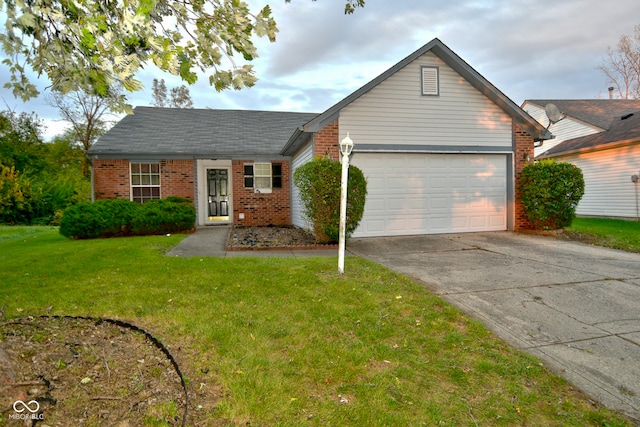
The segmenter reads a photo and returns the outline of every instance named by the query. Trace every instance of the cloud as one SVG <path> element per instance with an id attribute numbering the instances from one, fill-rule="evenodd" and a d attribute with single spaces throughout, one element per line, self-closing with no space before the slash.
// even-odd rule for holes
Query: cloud
<path id="1" fill-rule="evenodd" d="M 596 67 L 602 63 L 608 46 L 615 46 L 621 35 L 632 34 L 635 26 L 640 24 L 640 4 L 635 0 L 618 0 L 614 3 L 597 0 L 464 0 L 453 2 L 449 0 L 368 0 L 366 6 L 351 15 L 343 15 L 343 1 L 277 0 L 270 3 L 280 30 L 275 44 L 263 39 L 256 40 L 260 56 L 253 65 L 260 80 L 254 88 L 238 91 L 215 92 L 204 75 L 190 90 L 196 107 L 322 112 L 437 36 L 486 78 L 518 104 L 527 99 L 592 98 L 606 95 L 606 80 Z M 168 88 L 182 84 L 179 79 L 148 68 L 139 75 L 147 87 L 144 92 L 130 95 L 133 105 L 151 105 L 151 82 L 154 77 L 165 79 Z M 56 114 L 39 99 L 17 107 L 33 110 L 50 118 Z M 261 8 L 268 0 L 249 0 L 255 10 Z M 10 103 L 10 94 L 2 88 L 0 96 Z M 5 75 L 5 69 L 0 68 L 0 75 Z"/>

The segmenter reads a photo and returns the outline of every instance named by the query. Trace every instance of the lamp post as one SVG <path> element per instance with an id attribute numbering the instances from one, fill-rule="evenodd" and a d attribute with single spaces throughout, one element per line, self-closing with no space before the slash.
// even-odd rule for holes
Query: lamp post
<path id="1" fill-rule="evenodd" d="M 345 242 L 346 220 L 347 194 L 348 169 L 349 165 L 349 156 L 352 151 L 354 143 L 350 138 L 348 133 L 346 137 L 340 142 L 340 151 L 342 155 L 341 162 L 342 166 L 341 175 L 341 186 L 340 209 L 339 239 L 338 270 L 339 274 L 344 274 Z"/>

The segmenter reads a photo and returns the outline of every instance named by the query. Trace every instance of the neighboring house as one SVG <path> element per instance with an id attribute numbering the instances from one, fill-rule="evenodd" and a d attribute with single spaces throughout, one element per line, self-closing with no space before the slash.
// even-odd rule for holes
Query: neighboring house
<path id="1" fill-rule="evenodd" d="M 292 224 L 308 228 L 292 178 L 293 170 L 316 156 L 327 156 L 339 160 L 339 141 L 349 133 L 355 144 L 351 159 L 364 173 L 368 182 L 368 195 L 363 218 L 354 236 L 377 236 L 518 229 L 528 226 L 518 195 L 516 182 L 521 170 L 532 157 L 534 143 L 551 137 L 548 131 L 466 63 L 438 39 L 434 39 L 367 84 L 321 114 L 248 111 L 166 109 L 138 107 L 98 141 L 90 151 L 93 161 L 93 190 L 95 199 L 121 197 L 139 200 L 177 195 L 194 199 L 197 210 L 197 225 L 220 223 L 247 225 Z"/>
<path id="2" fill-rule="evenodd" d="M 527 100 L 522 107 L 543 125 L 548 126 L 549 122 L 545 112 L 545 105 L 554 104 L 563 118 L 548 128 L 556 138 L 544 142 L 541 147 L 536 148 L 536 159 L 549 158 L 574 164 L 582 170 L 585 181 L 585 193 L 576 210 L 578 216 L 612 217 L 634 219 L 639 217 L 639 191 L 637 178 L 632 178 L 640 174 L 640 100 Z"/>

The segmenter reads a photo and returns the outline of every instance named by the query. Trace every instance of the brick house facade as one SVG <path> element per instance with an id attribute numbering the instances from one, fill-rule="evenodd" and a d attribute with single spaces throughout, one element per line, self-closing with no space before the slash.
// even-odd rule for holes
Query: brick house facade
<path id="1" fill-rule="evenodd" d="M 447 178 L 447 167 L 439 166 L 446 175 L 428 178 L 444 182 L 452 189 L 451 198 L 458 204 L 456 182 L 466 185 L 466 221 L 476 221 L 475 227 L 464 231 L 478 231 L 474 205 L 484 209 L 482 220 L 500 229 L 517 230 L 530 227 L 521 205 L 518 182 L 522 169 L 533 156 L 534 141 L 550 138 L 548 131 L 505 96 L 438 40 L 435 39 L 321 114 L 238 110 L 182 109 L 138 107 L 101 138 L 89 152 L 93 162 L 93 199 L 124 198 L 142 202 L 154 198 L 178 196 L 193 200 L 197 211 L 197 226 L 225 223 L 246 226 L 292 225 L 300 214 L 299 196 L 292 184 L 293 169 L 317 156 L 340 160 L 339 142 L 350 130 L 356 144 L 352 158 L 362 164 L 390 165 L 396 172 L 368 177 L 372 184 L 392 189 L 365 206 L 365 214 L 400 199 L 411 185 L 407 170 L 397 161 L 405 161 L 408 169 L 421 162 L 449 161 L 462 172 L 453 179 Z M 424 69 L 439 77 L 429 82 L 444 83 L 435 96 L 425 96 L 418 91 Z M 424 206 L 417 215 L 431 216 L 432 202 L 425 186 L 423 199 L 404 200 L 416 206 Z M 485 195 L 473 185 L 491 185 L 489 177 L 504 191 Z M 444 127 L 443 118 L 456 116 L 456 122 L 439 139 L 432 136 Z M 434 221 L 460 223 L 460 216 L 452 210 L 449 218 L 441 216 Z M 459 165 L 466 162 L 479 170 L 466 173 Z M 398 213 L 392 204 L 380 212 L 392 216 Z M 397 122 L 388 122 L 400 111 L 407 111 Z M 456 97 L 448 92 L 453 85 L 458 85 Z M 387 235 L 382 227 L 375 235 Z M 496 213 L 490 212 L 497 198 Z M 471 191 L 466 183 L 474 181 Z M 459 131 L 460 123 L 468 128 Z M 369 174 L 379 174 L 371 168 Z M 393 187 L 402 181 L 402 187 Z"/>
<path id="2" fill-rule="evenodd" d="M 267 226 L 271 225 L 286 226 L 291 225 L 290 200 L 290 163 L 286 161 L 279 162 L 282 167 L 282 186 L 278 188 L 273 188 L 271 193 L 257 193 L 251 188 L 244 187 L 244 178 L 243 173 L 244 165 L 253 162 L 246 160 L 234 160 L 232 164 L 234 204 L 233 209 L 233 223 L 240 226 Z"/>
<path id="3" fill-rule="evenodd" d="M 290 163 L 286 161 L 278 162 L 282 167 L 282 187 L 273 189 L 272 193 L 256 193 L 253 188 L 244 188 L 243 165 L 255 163 L 251 159 L 232 161 L 232 181 L 234 198 L 232 218 L 234 224 L 245 226 L 265 226 L 274 225 L 285 226 L 291 224 L 290 207 Z M 93 161 L 94 175 L 93 190 L 95 200 L 119 198 L 131 199 L 131 192 L 130 161 L 121 159 L 97 159 Z M 161 197 L 176 196 L 194 200 L 196 196 L 196 169 L 194 160 L 159 160 Z"/>

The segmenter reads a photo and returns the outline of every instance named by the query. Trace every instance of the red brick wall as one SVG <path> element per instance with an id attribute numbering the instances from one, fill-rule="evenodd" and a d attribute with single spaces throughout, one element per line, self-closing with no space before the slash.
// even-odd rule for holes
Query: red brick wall
<path id="1" fill-rule="evenodd" d="M 100 159 L 93 159 L 93 176 L 94 196 L 96 200 L 120 198 L 130 199 L 130 177 L 129 160 Z"/>
<path id="2" fill-rule="evenodd" d="M 532 225 L 526 217 L 524 207 L 521 202 L 520 179 L 523 168 L 534 158 L 534 142 L 532 137 L 525 131 L 521 129 L 518 125 L 514 125 L 514 131 L 515 149 L 514 151 L 515 161 L 514 171 L 515 175 L 515 215 L 514 230 L 533 229 Z M 527 156 L 529 156 L 530 161 L 527 161 Z"/>
<path id="3" fill-rule="evenodd" d="M 130 175 L 129 160 L 103 159 L 94 159 L 93 164 L 94 184 L 94 194 L 95 200 L 119 198 L 130 199 Z M 194 200 L 194 160 L 164 160 L 160 162 L 161 197 L 176 196 L 183 197 Z"/>
<path id="4" fill-rule="evenodd" d="M 195 172 L 193 160 L 164 160 L 160 162 L 161 197 L 176 196 L 187 198 L 193 200 L 195 192 L 195 183 L 194 174 Z"/>
<path id="5" fill-rule="evenodd" d="M 336 120 L 315 134 L 314 139 L 314 150 L 315 148 L 314 156 L 325 157 L 329 156 L 333 161 L 340 161 L 339 142 L 339 122 Z"/>
<path id="6" fill-rule="evenodd" d="M 254 162 L 251 160 L 233 160 L 232 165 L 233 199 L 233 221 L 235 225 L 244 226 L 291 225 L 290 200 L 290 166 L 288 161 L 277 162 L 282 164 L 282 188 L 273 188 L 271 193 L 255 193 L 253 188 L 244 188 L 244 164 Z M 240 219 L 239 213 L 244 213 L 244 219 Z"/>

